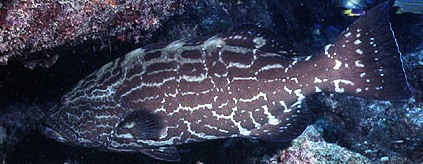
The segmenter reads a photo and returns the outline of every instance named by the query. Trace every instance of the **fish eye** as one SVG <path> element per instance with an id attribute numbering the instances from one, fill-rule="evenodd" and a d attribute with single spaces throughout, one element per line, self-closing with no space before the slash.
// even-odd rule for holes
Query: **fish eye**
<path id="1" fill-rule="evenodd" d="M 61 97 L 59 102 L 60 102 L 61 105 L 64 105 L 68 103 L 68 98 L 64 97 Z"/>

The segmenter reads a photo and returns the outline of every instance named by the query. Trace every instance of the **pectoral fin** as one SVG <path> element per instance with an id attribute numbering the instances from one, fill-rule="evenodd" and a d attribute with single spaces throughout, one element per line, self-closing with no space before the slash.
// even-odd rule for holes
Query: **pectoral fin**
<path id="1" fill-rule="evenodd" d="M 125 138 L 129 133 L 134 139 L 149 140 L 153 140 L 158 138 L 163 127 L 161 118 L 157 115 L 149 112 L 145 110 L 137 110 L 133 112 L 132 112 L 126 116 L 124 120 L 118 125 L 118 129 L 116 133 L 116 138 L 118 138 L 122 135 L 126 140 L 127 138 Z"/>

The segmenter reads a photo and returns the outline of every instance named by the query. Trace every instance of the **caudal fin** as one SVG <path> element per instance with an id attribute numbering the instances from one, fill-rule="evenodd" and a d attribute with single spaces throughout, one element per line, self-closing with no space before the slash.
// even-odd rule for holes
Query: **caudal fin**
<path id="1" fill-rule="evenodd" d="M 402 63 L 401 56 L 389 19 L 389 7 L 387 3 L 383 3 L 370 10 L 363 16 L 361 17 L 340 35 L 334 43 L 326 46 L 323 58 L 327 57 L 326 60 L 330 70 L 330 77 L 326 87 L 329 91 L 336 92 L 343 92 L 362 97 L 367 97 L 384 100 L 408 99 L 411 95 L 407 82 Z"/>

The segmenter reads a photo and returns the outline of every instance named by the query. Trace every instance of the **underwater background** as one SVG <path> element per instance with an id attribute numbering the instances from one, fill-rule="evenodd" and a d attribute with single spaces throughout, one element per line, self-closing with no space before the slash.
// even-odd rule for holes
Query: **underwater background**
<path id="1" fill-rule="evenodd" d="M 312 54 L 331 42 L 345 29 L 361 15 L 353 16 L 342 14 L 344 10 L 353 8 L 344 4 L 350 2 L 355 8 L 365 11 L 384 1 L 378 0 L 299 0 L 295 1 L 283 0 L 235 0 L 231 1 L 217 0 L 194 1 L 190 0 L 177 0 L 163 1 L 159 0 L 141 1 L 98 0 L 94 1 L 38 1 L 0 0 L 0 83 L 0 161 L 4 163 L 164 163 L 139 153 L 107 152 L 63 144 L 47 138 L 40 133 L 40 128 L 45 112 L 58 103 L 60 96 L 64 94 L 81 79 L 108 62 L 133 50 L 151 43 L 165 42 L 180 39 L 215 35 L 245 24 L 255 24 L 270 30 L 305 54 Z M 405 71 L 414 97 L 401 101 L 380 101 L 339 94 L 320 94 L 306 98 L 308 107 L 314 111 L 313 122 L 302 134 L 290 144 L 277 144 L 269 142 L 236 138 L 178 146 L 182 157 L 181 163 L 375 163 L 423 163 L 423 14 L 416 12 L 395 13 L 391 12 L 391 20 L 403 58 Z"/>

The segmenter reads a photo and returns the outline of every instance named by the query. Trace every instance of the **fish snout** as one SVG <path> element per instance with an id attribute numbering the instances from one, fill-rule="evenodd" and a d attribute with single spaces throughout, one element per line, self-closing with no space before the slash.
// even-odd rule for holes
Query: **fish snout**
<path id="1" fill-rule="evenodd" d="M 55 140 L 62 143 L 74 143 L 77 141 L 77 137 L 78 137 L 74 130 L 64 123 L 66 122 L 62 120 L 61 121 L 60 117 L 62 109 L 61 110 L 62 106 L 59 105 L 52 108 L 48 111 L 40 129 L 41 133 L 48 138 Z"/>
<path id="2" fill-rule="evenodd" d="M 52 139 L 61 143 L 65 143 L 70 142 L 58 132 L 47 126 L 42 126 L 40 129 L 41 133 L 45 136 L 50 139 Z"/>

